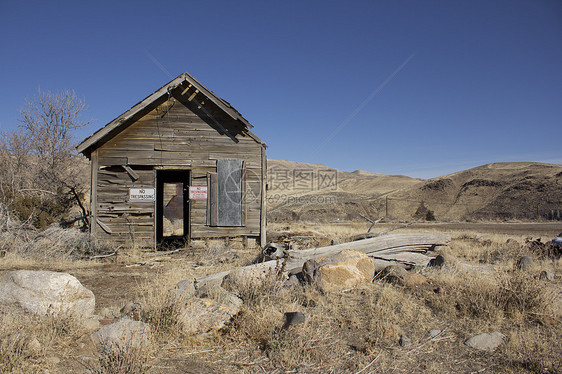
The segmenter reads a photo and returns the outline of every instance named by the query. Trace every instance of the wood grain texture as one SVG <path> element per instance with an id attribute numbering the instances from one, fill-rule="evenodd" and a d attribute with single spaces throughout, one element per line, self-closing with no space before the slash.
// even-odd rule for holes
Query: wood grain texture
<path id="1" fill-rule="evenodd" d="M 130 188 L 156 188 L 155 170 L 191 170 L 191 185 L 208 186 L 208 200 L 192 200 L 189 204 L 190 226 L 189 233 L 191 238 L 214 238 L 244 236 L 265 240 L 265 213 L 261 211 L 265 206 L 265 147 L 242 131 L 239 125 L 235 125 L 231 116 L 211 108 L 204 111 L 192 103 L 187 102 L 187 97 L 162 102 L 94 151 L 99 170 L 96 182 L 94 211 L 112 232 L 111 239 L 116 242 L 146 242 L 155 239 L 155 202 L 130 203 L 128 197 Z M 233 221 L 219 222 L 217 161 L 226 160 L 242 160 L 245 178 L 239 189 L 253 199 L 238 202 L 242 208 L 240 217 L 235 226 L 225 227 L 219 226 L 226 224 L 232 225 Z M 216 121 L 221 121 L 221 129 L 216 125 Z M 108 236 L 104 231 L 100 236 Z M 230 133 L 225 135 L 225 128 Z M 234 134 L 236 141 L 231 138 Z"/>

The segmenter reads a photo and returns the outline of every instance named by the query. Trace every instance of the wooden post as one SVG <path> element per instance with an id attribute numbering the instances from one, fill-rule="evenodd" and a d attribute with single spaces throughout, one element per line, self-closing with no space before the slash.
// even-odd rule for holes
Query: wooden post
<path id="1" fill-rule="evenodd" d="M 265 146 L 261 146 L 261 166 L 262 170 L 261 177 L 262 188 L 261 189 L 261 201 L 260 224 L 260 245 L 262 248 L 265 247 L 267 239 L 266 236 L 266 224 L 267 202 L 266 198 L 267 170 L 267 162 L 265 150 Z"/>
<path id="2" fill-rule="evenodd" d="M 388 218 L 388 196 L 385 196 L 385 218 Z"/>
<path id="3" fill-rule="evenodd" d="M 90 156 L 91 178 L 90 203 L 90 234 L 95 237 L 95 232 L 97 228 L 97 193 L 98 167 L 99 169 L 97 150 L 93 150 Z"/>

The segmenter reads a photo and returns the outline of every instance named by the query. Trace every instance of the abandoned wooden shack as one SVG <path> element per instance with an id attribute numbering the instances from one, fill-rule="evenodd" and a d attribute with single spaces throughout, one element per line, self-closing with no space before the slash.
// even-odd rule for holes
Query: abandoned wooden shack
<path id="1" fill-rule="evenodd" d="M 226 238 L 241 237 L 246 244 L 250 237 L 264 245 L 266 231 L 266 202 L 265 197 L 266 175 L 266 144 L 249 130 L 253 127 L 238 111 L 185 72 L 165 85 L 77 145 L 77 150 L 89 159 L 91 171 L 90 230 L 95 237 L 126 245 L 154 246 L 171 241 L 188 242 L 193 239 Z"/>

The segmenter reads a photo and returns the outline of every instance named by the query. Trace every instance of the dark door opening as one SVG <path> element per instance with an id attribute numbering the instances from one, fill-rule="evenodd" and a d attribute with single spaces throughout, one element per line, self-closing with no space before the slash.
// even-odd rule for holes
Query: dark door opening
<path id="1" fill-rule="evenodd" d="M 188 208 L 189 170 L 157 170 L 156 179 L 157 179 L 156 202 L 156 236 L 157 244 L 162 245 L 170 244 L 175 245 L 181 245 L 185 243 L 189 237 L 189 210 Z"/>

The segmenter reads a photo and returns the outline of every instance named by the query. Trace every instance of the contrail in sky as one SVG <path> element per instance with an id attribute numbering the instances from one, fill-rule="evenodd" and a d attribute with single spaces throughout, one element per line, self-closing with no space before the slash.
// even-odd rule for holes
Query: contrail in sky
<path id="1" fill-rule="evenodd" d="M 335 135 L 351 122 L 351 121 L 372 99 L 395 77 L 410 61 L 415 55 L 415 53 L 411 55 L 380 84 L 350 115 L 335 129 L 333 130 L 315 150 L 314 153 L 318 152 L 320 150 L 324 147 L 333 139 Z"/>
<path id="2" fill-rule="evenodd" d="M 148 56 L 157 67 L 159 67 L 159 69 L 171 78 L 173 78 L 169 71 L 147 50 L 145 51 Z"/>

